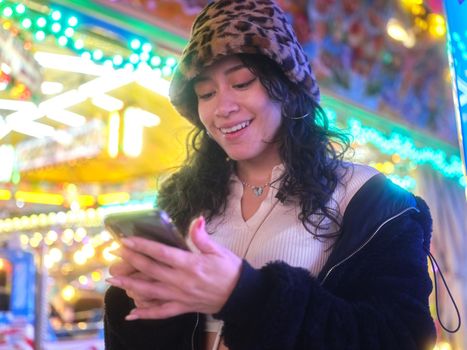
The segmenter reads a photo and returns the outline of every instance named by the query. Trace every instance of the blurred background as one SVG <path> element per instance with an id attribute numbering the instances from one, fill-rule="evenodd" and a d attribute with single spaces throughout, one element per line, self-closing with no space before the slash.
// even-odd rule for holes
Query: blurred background
<path id="1" fill-rule="evenodd" d="M 189 35 L 191 22 L 208 0 L 83 0 L 25 1 L 0 0 L 0 349 L 103 349 L 102 317 L 107 267 L 114 257 L 109 252 L 117 246 L 102 225 L 102 218 L 109 213 L 150 208 L 157 202 L 158 182 L 175 170 L 185 156 L 185 137 L 191 126 L 174 111 L 167 97 L 171 75 Z M 465 165 L 463 160 L 467 119 L 467 5 L 463 0 L 280 0 L 310 60 L 322 88 L 322 103 L 333 125 L 344 129 L 352 136 L 353 160 L 373 166 L 401 186 L 425 198 L 431 208 L 434 221 L 432 248 L 449 286 L 449 293 L 438 276 L 438 311 L 434 292 L 432 296 L 433 315 L 439 314 L 437 350 L 467 349 L 465 325 L 455 334 L 443 330 L 442 325 L 454 330 L 458 322 L 456 310 L 449 297 L 451 292 L 464 319 L 467 314 L 466 271 L 467 217 Z"/>

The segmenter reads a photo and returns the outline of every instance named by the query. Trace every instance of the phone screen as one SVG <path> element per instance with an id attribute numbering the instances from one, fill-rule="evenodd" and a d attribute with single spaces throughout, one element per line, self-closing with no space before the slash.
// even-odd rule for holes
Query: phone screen
<path id="1" fill-rule="evenodd" d="M 156 209 L 149 210 L 112 214 L 108 216 L 104 219 L 104 225 L 116 238 L 137 236 L 152 240 L 174 247 L 186 250 L 190 250 L 189 249 L 184 238 L 179 232 L 166 212 Z"/>

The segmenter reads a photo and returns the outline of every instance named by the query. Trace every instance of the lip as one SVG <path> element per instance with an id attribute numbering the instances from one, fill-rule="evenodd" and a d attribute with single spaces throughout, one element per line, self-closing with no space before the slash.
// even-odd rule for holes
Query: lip
<path id="1" fill-rule="evenodd" d="M 253 119 L 245 119 L 247 120 L 237 121 L 239 122 L 234 122 L 227 124 L 219 126 L 217 126 L 217 129 L 222 132 L 221 129 L 226 129 L 231 128 L 237 125 L 247 122 L 251 124 L 251 123 Z"/>
<path id="2" fill-rule="evenodd" d="M 218 128 L 219 131 L 224 139 L 229 140 L 237 139 L 247 132 L 253 121 L 253 119 L 243 121 L 234 123 L 229 123 L 229 126 L 227 125 Z M 235 126 L 244 123 L 244 122 L 248 122 L 249 124 L 245 127 L 244 128 L 234 132 L 225 134 L 221 131 L 221 128 L 227 128 Z"/>

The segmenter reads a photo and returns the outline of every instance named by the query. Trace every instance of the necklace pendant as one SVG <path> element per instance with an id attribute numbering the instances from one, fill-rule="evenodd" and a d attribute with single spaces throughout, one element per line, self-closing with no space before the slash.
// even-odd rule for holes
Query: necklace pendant
<path id="1" fill-rule="evenodd" d="M 262 188 L 264 187 L 254 187 L 256 186 L 252 187 L 252 188 L 254 195 L 258 197 L 262 195 L 264 189 Z"/>

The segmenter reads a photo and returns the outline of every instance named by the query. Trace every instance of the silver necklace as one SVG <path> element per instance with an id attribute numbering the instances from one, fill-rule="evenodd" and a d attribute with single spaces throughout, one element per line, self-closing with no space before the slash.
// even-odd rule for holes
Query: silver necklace
<path id="1" fill-rule="evenodd" d="M 270 182 L 263 184 L 265 185 L 255 186 L 250 184 L 245 181 L 240 180 L 243 185 L 243 186 L 247 187 L 251 189 L 254 195 L 258 197 L 262 195 L 266 187 L 271 185 L 271 183 Z"/>

